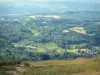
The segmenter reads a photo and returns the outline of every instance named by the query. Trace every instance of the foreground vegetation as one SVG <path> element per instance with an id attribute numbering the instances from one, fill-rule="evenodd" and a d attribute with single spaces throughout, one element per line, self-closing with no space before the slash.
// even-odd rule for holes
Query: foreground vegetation
<path id="1" fill-rule="evenodd" d="M 22 63 L 16 62 L 3 62 L 1 63 L 0 61 L 0 75 L 12 75 L 13 73 L 17 73 L 19 75 L 100 75 L 100 65 L 99 67 L 100 63 L 100 57 L 96 57 L 98 58 L 87 59 L 83 59 L 69 60 L 56 60 L 42 61 L 26 62 L 20 62 Z"/>

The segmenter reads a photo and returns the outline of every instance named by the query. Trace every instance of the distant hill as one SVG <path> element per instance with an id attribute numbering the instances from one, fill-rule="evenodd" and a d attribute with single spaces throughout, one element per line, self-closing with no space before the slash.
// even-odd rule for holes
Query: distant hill
<path id="1" fill-rule="evenodd" d="M 54 12 L 52 13 L 57 12 L 61 12 L 76 11 L 95 11 L 93 10 L 98 11 L 99 11 L 99 6 L 100 8 L 99 3 L 88 2 L 84 2 L 78 1 L 80 2 L 74 1 L 76 2 L 72 2 L 68 1 L 70 2 L 66 1 L 49 1 L 45 3 L 45 0 L 44 2 L 40 2 L 36 1 L 35 3 L 34 1 L 32 2 L 27 3 L 29 2 L 19 2 L 21 1 L 14 3 L 13 2 L 11 3 L 7 2 L 9 3 L 4 3 L 2 4 L 1 2 L 0 7 L 0 13 L 2 14 L 6 13 L 4 14 L 16 14 L 25 13 L 23 14 L 30 13 L 47 13 Z"/>

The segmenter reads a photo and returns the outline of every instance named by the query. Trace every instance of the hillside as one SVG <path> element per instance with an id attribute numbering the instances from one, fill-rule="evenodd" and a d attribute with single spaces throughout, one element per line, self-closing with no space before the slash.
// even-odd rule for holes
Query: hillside
<path id="1" fill-rule="evenodd" d="M 98 0 L 0 0 L 0 75 L 100 75 L 100 1 Z"/>
<path id="2" fill-rule="evenodd" d="M 95 57 L 99 55 L 100 55 L 100 28 L 100 4 L 99 6 L 100 2 L 97 0 L 93 1 L 87 0 L 78 0 L 80 1 L 74 0 L 57 0 L 59 1 L 53 0 L 27 0 L 23 1 L 17 0 L 18 1 L 10 0 L 3 0 L 5 1 L 0 1 L 0 60 L 20 60 L 18 61 L 27 60 L 35 60 L 35 61 L 39 60 L 43 60 L 62 59 L 68 59 L 87 58 Z"/>
<path id="3" fill-rule="evenodd" d="M 25 62 L 17 63 L 19 62 L 14 63 L 16 62 L 9 62 L 7 65 L 7 62 L 3 63 L 5 62 L 0 62 L 1 67 L 0 68 L 0 75 L 12 75 L 13 73 L 17 73 L 19 75 L 46 75 L 44 74 L 48 75 L 52 75 L 50 74 L 55 75 L 100 75 L 100 65 L 99 67 L 100 63 L 99 64 L 100 60 L 100 57 L 96 57 L 98 58 L 87 59 L 83 59 L 69 60 L 57 60 L 43 61 L 39 61 Z M 18 68 L 18 64 L 22 66 L 20 66 Z"/>
<path id="4" fill-rule="evenodd" d="M 88 18 L 92 18 L 88 16 L 84 19 L 80 18 L 81 14 L 80 15 L 72 14 L 76 12 L 73 11 L 73 13 L 69 12 L 69 14 L 53 15 L 41 15 L 43 14 L 37 15 L 15 15 L 10 15 L 0 16 L 0 38 L 0 53 L 1 51 L 0 56 L 1 60 L 8 60 L 6 59 L 15 60 L 39 60 L 58 59 L 75 59 L 81 57 L 81 58 L 88 57 L 94 57 L 98 55 L 99 55 L 100 51 L 99 46 L 100 42 L 98 40 L 100 35 L 98 29 L 100 25 L 99 26 L 99 22 L 98 22 L 93 19 L 92 19 L 93 21 L 91 23 L 90 19 L 86 19 Z M 75 17 L 75 16 L 80 17 L 76 19 L 72 18 Z M 97 16 L 99 16 L 99 14 L 94 14 Z M 91 14 L 93 13 L 87 12 Z M 85 16 L 85 13 L 84 15 L 81 16 Z M 95 18 L 94 16 L 93 18 Z"/>

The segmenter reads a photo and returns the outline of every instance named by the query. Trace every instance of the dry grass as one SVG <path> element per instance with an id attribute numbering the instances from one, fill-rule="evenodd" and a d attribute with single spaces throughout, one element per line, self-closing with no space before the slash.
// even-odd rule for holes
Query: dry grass
<path id="1" fill-rule="evenodd" d="M 88 59 L 83 59 L 69 60 L 55 60 L 45 61 L 31 62 L 22 62 L 24 63 L 22 64 L 27 63 L 31 65 L 33 66 L 25 66 L 21 67 L 19 72 L 18 73 L 17 71 L 18 75 L 100 75 L 100 57 L 96 58 Z M 7 75 L 11 75 L 10 73 Z M 6 75 L 5 73 L 4 75 Z"/>
<path id="2" fill-rule="evenodd" d="M 69 61 L 65 60 L 51 60 L 47 61 L 35 62 L 28 62 L 28 63 L 33 65 L 36 66 L 44 66 L 55 65 L 55 66 L 59 65 L 63 65 L 76 64 L 82 64 L 87 63 L 91 61 L 91 59 L 77 59 L 75 60 L 67 60 Z"/>
<path id="3" fill-rule="evenodd" d="M 87 72 L 83 73 L 79 73 L 73 75 L 100 75 L 100 72 Z"/>

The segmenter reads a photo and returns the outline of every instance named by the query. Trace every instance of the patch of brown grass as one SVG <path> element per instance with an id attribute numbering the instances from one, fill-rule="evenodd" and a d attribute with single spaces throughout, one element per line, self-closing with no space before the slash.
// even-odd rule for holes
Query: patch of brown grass
<path id="1" fill-rule="evenodd" d="M 16 68 L 20 71 L 15 71 L 19 74 L 17 75 L 100 75 L 100 57 L 97 58 L 87 59 L 83 59 L 69 60 L 53 60 L 45 61 L 31 62 L 23 62 L 22 64 L 28 63 L 26 64 L 31 65 L 33 66 L 24 66 L 19 68 L 19 67 Z M 10 74 L 9 72 L 13 73 L 11 72 L 14 70 L 11 70 L 8 72 L 8 75 L 10 75 Z"/>
<path id="2" fill-rule="evenodd" d="M 83 73 L 79 73 L 73 75 L 100 75 L 100 72 L 85 72 Z"/>

